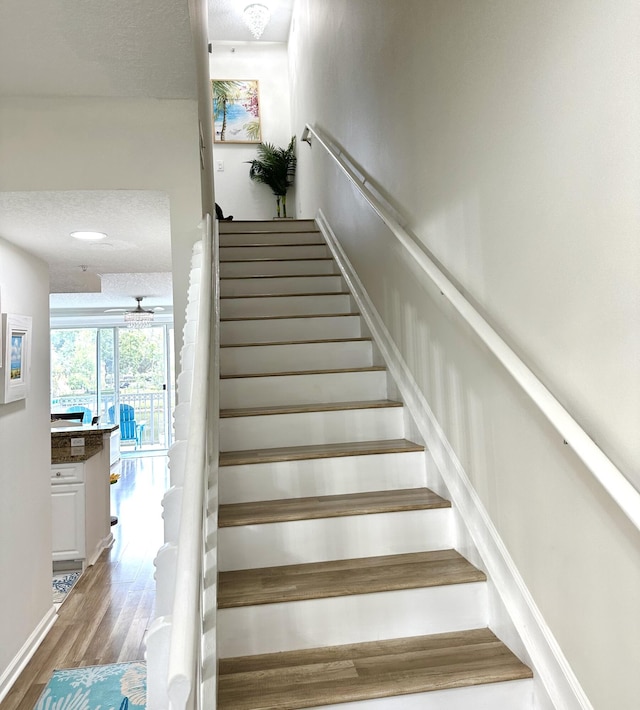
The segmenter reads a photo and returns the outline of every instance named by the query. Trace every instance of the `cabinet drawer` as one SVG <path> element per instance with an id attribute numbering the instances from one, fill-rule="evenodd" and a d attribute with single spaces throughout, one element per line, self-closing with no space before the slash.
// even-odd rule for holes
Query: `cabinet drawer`
<path id="1" fill-rule="evenodd" d="M 51 466 L 51 482 L 53 485 L 67 483 L 80 483 L 84 482 L 84 466 L 81 464 L 58 464 L 60 465 Z"/>

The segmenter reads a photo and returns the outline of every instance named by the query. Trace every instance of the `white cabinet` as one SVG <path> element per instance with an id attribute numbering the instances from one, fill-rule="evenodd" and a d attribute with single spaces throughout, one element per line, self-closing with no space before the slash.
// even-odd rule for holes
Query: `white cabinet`
<path id="1" fill-rule="evenodd" d="M 82 560 L 86 557 L 85 544 L 85 484 L 65 484 L 52 485 L 52 501 L 53 523 L 52 537 L 53 543 L 53 560 Z"/>
<path id="2" fill-rule="evenodd" d="M 110 528 L 109 493 L 109 449 L 105 449 L 82 462 L 54 464 L 51 467 L 53 561 L 82 561 L 83 567 L 93 564 L 104 548 L 109 546 L 113 540 Z"/>

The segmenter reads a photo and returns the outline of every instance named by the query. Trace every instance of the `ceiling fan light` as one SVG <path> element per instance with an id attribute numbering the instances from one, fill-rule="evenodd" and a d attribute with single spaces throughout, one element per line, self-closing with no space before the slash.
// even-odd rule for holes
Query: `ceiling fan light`
<path id="1" fill-rule="evenodd" d="M 246 6 L 243 13 L 243 20 L 257 41 L 262 35 L 270 19 L 270 11 L 264 4 L 258 3 L 253 3 Z"/>
<path id="2" fill-rule="evenodd" d="M 154 312 L 149 310 L 143 309 L 141 305 L 142 297 L 136 297 L 137 305 L 136 309 L 124 313 L 124 321 L 127 327 L 133 329 L 141 329 L 150 327 L 154 319 Z"/>
<path id="3" fill-rule="evenodd" d="M 154 319 L 154 313 L 142 310 L 138 311 L 125 312 L 124 316 L 124 322 L 128 328 L 139 329 L 150 327 Z"/>

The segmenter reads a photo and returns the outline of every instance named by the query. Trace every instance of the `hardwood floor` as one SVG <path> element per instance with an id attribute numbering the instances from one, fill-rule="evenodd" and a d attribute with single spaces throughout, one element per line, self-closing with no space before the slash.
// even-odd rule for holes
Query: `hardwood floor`
<path id="1" fill-rule="evenodd" d="M 168 484 L 167 459 L 164 455 L 122 459 L 112 470 L 121 474 L 119 482 L 111 487 L 112 511 L 120 520 L 112 529 L 115 541 L 111 549 L 103 552 L 96 564 L 86 570 L 59 610 L 59 618 L 0 706 L 0 710 L 32 710 L 54 669 L 140 660 L 144 657 L 143 636 L 153 616 L 155 589 L 153 560 L 163 540 L 163 532 L 160 503 Z"/>

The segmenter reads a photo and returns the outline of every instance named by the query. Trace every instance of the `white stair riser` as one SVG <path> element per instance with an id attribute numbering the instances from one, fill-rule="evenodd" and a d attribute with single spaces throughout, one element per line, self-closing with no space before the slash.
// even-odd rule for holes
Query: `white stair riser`
<path id="1" fill-rule="evenodd" d="M 372 345 L 370 341 L 349 341 L 345 342 L 306 343 L 294 344 L 245 346 L 235 347 L 228 346 L 220 349 L 220 371 L 222 375 L 253 373 L 300 371 L 318 369 L 329 367 L 338 368 L 363 367 L 372 366 Z"/>
<path id="2" fill-rule="evenodd" d="M 218 557 L 220 570 L 224 571 L 365 557 L 447 549 L 453 547 L 452 510 L 449 508 L 347 516 L 221 528 L 218 532 Z"/>
<path id="3" fill-rule="evenodd" d="M 237 246 L 221 246 L 219 250 L 220 258 L 221 262 L 239 259 L 254 259 L 258 258 L 277 259 L 291 259 L 319 257 L 326 257 L 331 255 L 326 244 L 277 245 L 267 245 Z"/>
<path id="4" fill-rule="evenodd" d="M 470 710 L 534 710 L 534 680 L 525 679 L 441 690 L 384 698 L 311 707 L 306 710 Z"/>
<path id="5" fill-rule="evenodd" d="M 218 648 L 220 658 L 370 641 L 457 631 L 485 627 L 487 615 L 487 585 L 483 582 L 308 600 L 218 610 Z"/>
<path id="6" fill-rule="evenodd" d="M 331 411 L 224 418 L 220 420 L 220 451 L 231 451 L 279 447 L 352 442 L 402 438 L 404 434 L 402 407 Z"/>
<path id="7" fill-rule="evenodd" d="M 239 220 L 228 222 L 221 222 L 219 225 L 220 234 L 244 233 L 254 235 L 251 233 L 271 233 L 278 234 L 302 231 L 318 231 L 315 221 L 310 219 L 301 219 L 297 220 L 289 220 L 285 221 L 275 220 L 271 222 L 263 221 Z"/>
<path id="8" fill-rule="evenodd" d="M 220 408 L 233 408 L 293 404 L 310 404 L 318 402 L 328 402 L 378 400 L 387 398 L 387 376 L 385 371 L 376 371 L 350 372 L 316 374 L 223 379 L 220 382 Z"/>
<path id="9" fill-rule="evenodd" d="M 221 466 L 219 470 L 219 494 L 221 503 L 235 503 L 323 495 L 337 495 L 362 492 L 415 488 L 426 486 L 426 458 L 424 452 L 413 452 L 339 457 L 228 466 Z"/>
<path id="10" fill-rule="evenodd" d="M 266 342 L 296 340 L 361 337 L 361 321 L 359 316 L 355 315 L 348 316 L 332 316 L 307 318 L 303 317 L 270 319 L 247 321 L 225 321 L 221 323 L 221 344 Z"/>
<path id="11" fill-rule="evenodd" d="M 311 260 L 297 260 L 275 261 L 261 260 L 252 262 L 240 261 L 229 261 L 220 264 L 220 276 L 280 275 L 328 274 L 338 274 L 336 263 L 331 259 L 313 259 Z"/>
<path id="12" fill-rule="evenodd" d="M 220 234 L 220 247 L 252 244 L 290 244 L 294 243 L 298 244 L 314 244 L 323 241 L 321 233 L 314 231 L 305 231 L 301 232 L 270 232 L 249 234 L 243 233 L 232 233 Z"/>
<path id="13" fill-rule="evenodd" d="M 264 316 L 342 313 L 348 313 L 352 311 L 350 295 L 322 295 L 251 298 L 221 298 L 221 317 L 230 318 Z"/>
<path id="14" fill-rule="evenodd" d="M 335 275 L 323 275 L 319 276 L 306 276 L 228 279 L 221 279 L 221 296 L 263 295 L 268 294 L 301 293 L 333 293 L 345 291 L 345 287 L 342 277 Z"/>

